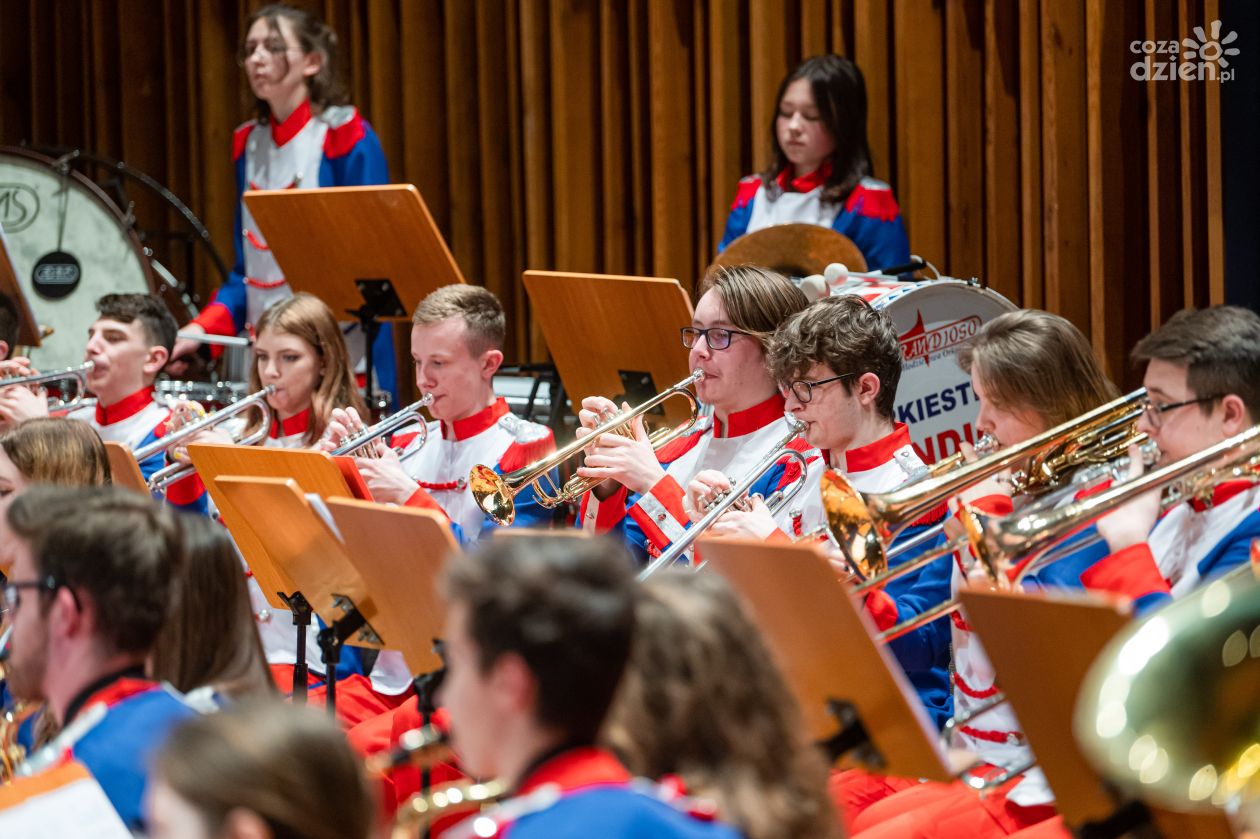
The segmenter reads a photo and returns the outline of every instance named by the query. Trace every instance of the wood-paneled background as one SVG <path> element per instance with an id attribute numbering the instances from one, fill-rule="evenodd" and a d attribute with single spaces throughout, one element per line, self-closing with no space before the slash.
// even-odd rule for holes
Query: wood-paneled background
<path id="1" fill-rule="evenodd" d="M 912 250 L 954 275 L 981 278 L 1018 303 L 1060 311 L 1086 330 L 1114 373 L 1123 378 L 1125 353 L 1134 340 L 1182 306 L 1224 300 L 1218 83 L 1139 81 L 1129 77 L 1135 39 L 1179 39 L 1218 17 L 1218 0 L 510 0 L 317 0 L 307 3 L 341 33 L 343 68 L 354 100 L 379 131 L 394 178 L 418 184 L 468 278 L 500 293 L 514 316 L 509 356 L 539 358 L 546 352 L 529 316 L 519 277 L 525 267 L 673 276 L 691 284 L 712 257 L 738 177 L 765 164 L 777 81 L 802 57 L 830 50 L 852 57 L 867 75 L 875 175 L 892 182 L 905 214 Z M 80 146 L 122 159 L 164 182 L 200 215 L 229 254 L 234 185 L 229 154 L 231 129 L 250 114 L 247 87 L 233 58 L 251 2 L 236 0 L 6 0 L 0 4 L 1 141 Z M 179 265 L 206 291 L 208 271 Z"/>

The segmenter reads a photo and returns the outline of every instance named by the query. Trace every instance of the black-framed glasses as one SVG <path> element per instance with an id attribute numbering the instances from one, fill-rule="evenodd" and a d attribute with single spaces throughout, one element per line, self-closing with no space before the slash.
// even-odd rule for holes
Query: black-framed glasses
<path id="1" fill-rule="evenodd" d="M 260 46 L 273 57 L 283 55 L 292 50 L 300 50 L 300 48 L 290 46 L 280 38 L 272 38 L 259 42 L 247 42 L 240 47 L 237 54 L 237 60 L 238 66 L 244 67 Z"/>
<path id="2" fill-rule="evenodd" d="M 48 577 L 41 581 L 6 581 L 0 589 L 2 596 L 0 603 L 4 611 L 12 611 L 19 607 L 21 602 L 20 593 L 23 589 L 52 592 L 59 588 L 57 581 L 52 577 Z"/>
<path id="3" fill-rule="evenodd" d="M 855 375 L 852 372 L 814 381 L 798 380 L 788 383 L 783 389 L 785 395 L 790 391 L 800 403 L 804 404 L 811 401 L 814 388 Z"/>
<path id="4" fill-rule="evenodd" d="M 733 335 L 747 335 L 751 333 L 739 330 L 717 327 L 703 329 L 695 327 L 684 327 L 680 330 L 683 346 L 688 349 L 693 348 L 702 335 L 710 350 L 723 350 L 729 348 Z"/>
<path id="5" fill-rule="evenodd" d="M 1152 428 L 1159 428 L 1162 424 L 1164 414 L 1175 409 L 1220 399 L 1223 395 L 1211 395 L 1168 404 L 1158 404 L 1148 400 L 1144 407 L 1145 416 Z"/>

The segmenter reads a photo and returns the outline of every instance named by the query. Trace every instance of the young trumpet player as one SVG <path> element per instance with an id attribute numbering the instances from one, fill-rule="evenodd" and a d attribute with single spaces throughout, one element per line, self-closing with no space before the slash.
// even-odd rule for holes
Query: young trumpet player
<path id="1" fill-rule="evenodd" d="M 416 431 L 395 434 L 392 443 L 403 455 L 382 444 L 375 448 L 376 457 L 356 457 L 356 463 L 375 501 L 439 509 L 453 522 L 462 541 L 476 541 L 489 520 L 474 498 L 467 482 L 474 465 L 490 465 L 502 475 L 538 460 L 556 449 L 551 429 L 513 415 L 505 399 L 494 394 L 493 378 L 502 363 L 506 316 L 495 294 L 479 286 L 460 284 L 441 287 L 424 298 L 413 315 L 411 345 L 418 391 L 433 397 L 428 409 L 432 418 L 424 442 Z M 535 501 L 533 488 L 525 488 L 515 496 L 515 526 L 549 525 L 553 514 Z M 335 411 L 322 447 L 330 451 L 364 426 L 361 413 Z"/>
<path id="2" fill-rule="evenodd" d="M 107 294 L 97 301 L 99 316 L 89 329 L 84 358 L 93 365 L 86 375 L 87 389 L 97 398 L 96 406 L 72 410 L 67 417 L 92 424 L 105 442 L 118 442 L 134 450 L 159 440 L 168 432 L 171 410 L 154 401 L 154 381 L 169 357 L 178 326 L 161 299 L 149 294 Z M 188 511 L 205 512 L 208 506 L 205 489 L 196 475 L 171 483 L 165 495 L 167 502 Z M 11 421 L 50 414 L 47 399 L 25 388 L 7 388 L 11 391 L 24 391 L 21 404 L 11 403 L 5 406 L 14 410 L 5 417 Z M 146 479 L 168 462 L 165 453 L 157 452 L 139 465 Z"/>
<path id="3" fill-rule="evenodd" d="M 685 506 L 685 486 L 699 472 L 712 469 L 733 477 L 747 473 L 788 431 L 784 398 L 766 366 L 766 343 L 780 323 L 806 307 L 808 300 L 788 279 L 775 272 L 749 265 L 714 269 L 701 282 L 692 325 L 681 330 L 683 345 L 689 350 L 688 367 L 705 375 L 694 387 L 698 400 L 711 409 L 690 432 L 655 452 L 638 418 L 632 424 L 634 437 L 607 432 L 590 449 L 576 475 L 603 481 L 584 496 L 580 510 L 580 526 L 590 531 L 619 533 L 638 554 L 660 555 L 691 525 L 691 516 Z M 794 530 L 802 520 L 819 520 L 817 494 L 807 487 L 778 516 L 785 529 Z M 609 399 L 590 396 L 582 401 L 579 435 L 585 435 L 620 409 Z M 784 462 L 773 467 L 752 488 L 752 493 L 768 496 L 796 480 L 800 470 L 792 463 Z M 799 436 L 790 447 L 816 456 Z"/>

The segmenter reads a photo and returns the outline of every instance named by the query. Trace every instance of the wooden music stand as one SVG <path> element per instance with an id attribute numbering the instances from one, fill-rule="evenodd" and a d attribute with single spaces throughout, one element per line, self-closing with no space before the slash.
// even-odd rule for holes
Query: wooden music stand
<path id="1" fill-rule="evenodd" d="M 18 319 L 17 345 L 33 348 L 41 346 L 42 333 L 18 280 L 10 258 L 3 230 L 0 230 L 0 293 L 10 298 L 16 308 Z M 11 355 L 15 348 L 9 347 Z"/>
<path id="2" fill-rule="evenodd" d="M 146 495 L 150 493 L 148 485 L 131 449 L 121 443 L 106 441 L 104 444 L 111 471 L 111 479 L 113 484 L 140 492 Z"/>
<path id="3" fill-rule="evenodd" d="M 724 576 L 744 599 L 801 706 L 811 735 L 817 740 L 834 739 L 838 728 L 848 748 L 858 748 L 853 757 L 870 769 L 880 772 L 947 782 L 954 778 L 934 728 L 899 666 L 887 649 L 874 641 L 876 630 L 820 551 L 813 545 L 709 538 L 700 540 L 708 568 Z M 849 717 L 842 726 L 834 709 L 839 702 Z"/>
<path id="4" fill-rule="evenodd" d="M 623 399 L 634 406 L 686 377 L 690 372 L 678 330 L 691 324 L 693 310 L 686 292 L 675 279 L 539 271 L 529 270 L 522 275 L 534 316 L 538 321 L 566 391 L 572 399 L 575 411 L 583 397 L 595 395 L 607 396 L 619 404 Z M 667 423 L 673 425 L 690 417 L 682 398 L 668 400 L 663 406 Z"/>
<path id="5" fill-rule="evenodd" d="M 466 282 L 417 188 L 409 184 L 395 185 L 247 191 L 243 197 L 293 291 L 306 291 L 326 302 L 335 314 L 350 313 L 361 325 L 365 338 L 367 369 L 372 369 L 372 348 L 381 320 L 408 321 L 422 298 L 439 286 Z M 368 402 L 372 405 L 370 376 L 368 378 Z"/>
<path id="6" fill-rule="evenodd" d="M 1105 645 L 1131 618 L 1131 605 L 1125 600 L 1080 593 L 1040 593 L 964 590 L 959 592 L 968 621 L 978 634 L 999 678 L 999 685 L 1017 711 L 1021 727 L 1055 794 L 1057 808 L 1067 825 L 1075 828 L 1109 818 L 1124 802 L 1116 798 L 1080 752 L 1071 733 L 1077 693 L 1086 673 Z M 1233 835 L 1223 814 L 1185 814 L 1149 807 L 1152 820 L 1165 836 L 1226 839 Z"/>
<path id="7" fill-rule="evenodd" d="M 373 624 L 389 641 L 388 648 L 400 651 L 413 675 L 441 669 L 443 663 L 433 644 L 442 635 L 446 603 L 435 586 L 445 562 L 459 549 L 446 519 L 433 511 L 381 505 L 358 500 L 330 499 L 327 504 L 344 542 L 344 551 L 378 606 L 379 612 Z"/>

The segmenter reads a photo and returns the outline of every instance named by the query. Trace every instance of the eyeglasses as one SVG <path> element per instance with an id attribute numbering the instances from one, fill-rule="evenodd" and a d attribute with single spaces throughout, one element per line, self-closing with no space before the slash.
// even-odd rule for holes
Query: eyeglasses
<path id="1" fill-rule="evenodd" d="M 1169 411 L 1191 405 L 1214 401 L 1220 399 L 1222 395 L 1212 395 L 1163 405 L 1148 401 L 1143 408 L 1147 421 L 1151 427 L 1157 429 L 1161 427 L 1163 420 L 1163 415 Z"/>
<path id="2" fill-rule="evenodd" d="M 781 388 L 785 396 L 790 391 L 800 403 L 804 404 L 811 401 L 814 388 L 855 375 L 853 372 L 814 381 L 800 380 L 793 381 Z"/>
<path id="3" fill-rule="evenodd" d="M 247 42 L 240 47 L 237 54 L 237 62 L 239 66 L 244 67 L 249 59 L 262 47 L 271 57 L 278 57 L 292 51 L 301 52 L 299 48 L 290 46 L 281 39 L 273 38 L 259 42 Z"/>
<path id="4" fill-rule="evenodd" d="M 1 588 L 2 596 L 0 604 L 6 612 L 12 611 L 20 606 L 20 590 L 25 589 L 31 589 L 41 591 L 54 591 L 60 586 L 53 577 L 48 577 L 41 581 L 5 582 Z"/>
<path id="5" fill-rule="evenodd" d="M 710 350 L 723 350 L 729 348 L 733 335 L 749 335 L 750 333 L 738 330 L 717 327 L 704 329 L 693 327 L 683 327 L 680 331 L 684 347 L 690 349 L 694 347 L 702 335 L 707 345 Z"/>

